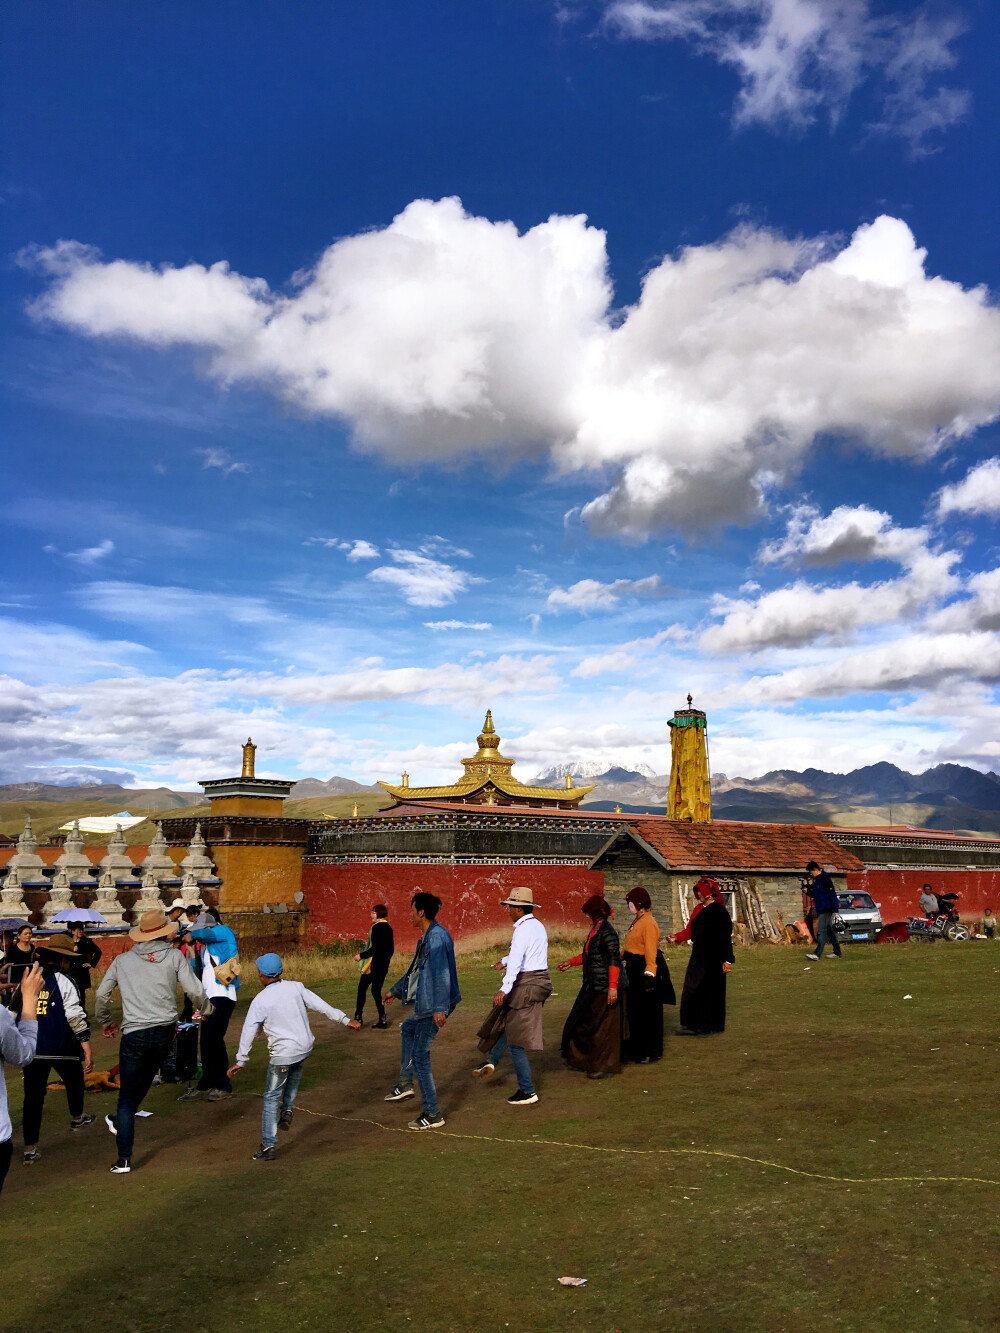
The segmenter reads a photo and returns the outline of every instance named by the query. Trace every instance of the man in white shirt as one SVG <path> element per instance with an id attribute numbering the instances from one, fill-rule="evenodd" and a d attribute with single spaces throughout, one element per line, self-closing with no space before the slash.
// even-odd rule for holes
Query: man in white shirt
<path id="1" fill-rule="evenodd" d="M 532 889 L 517 886 L 500 905 L 506 906 L 514 927 L 509 953 L 493 965 L 505 975 L 493 1002 L 493 1009 L 478 1032 L 480 1050 L 486 1054 L 486 1061 L 473 1071 L 473 1077 L 488 1079 L 505 1053 L 509 1050 L 519 1088 L 507 1101 L 511 1106 L 525 1106 L 537 1103 L 527 1050 L 542 1050 L 542 1007 L 552 990 L 547 967 L 547 934 L 543 925 L 535 916 Z"/>
<path id="2" fill-rule="evenodd" d="M 939 909 L 939 902 L 937 897 L 929 883 L 925 883 L 919 898 L 919 905 L 926 918 L 932 916 L 938 913 Z"/>
<path id="3" fill-rule="evenodd" d="M 358 1030 L 362 1025 L 327 1003 L 300 983 L 282 979 L 283 963 L 279 955 L 269 953 L 256 958 L 256 965 L 263 990 L 251 1002 L 242 1030 L 236 1062 L 228 1071 L 230 1078 L 239 1073 L 249 1060 L 252 1042 L 262 1026 L 268 1043 L 270 1057 L 263 1098 L 261 1148 L 252 1156 L 255 1161 L 274 1161 L 278 1130 L 290 1129 L 304 1062 L 315 1045 L 307 1011 L 311 1009 L 324 1014 L 332 1021 Z"/>

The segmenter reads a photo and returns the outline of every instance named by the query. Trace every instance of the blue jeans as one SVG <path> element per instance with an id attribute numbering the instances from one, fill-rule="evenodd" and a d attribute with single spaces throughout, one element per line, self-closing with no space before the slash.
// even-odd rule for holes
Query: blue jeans
<path id="1" fill-rule="evenodd" d="M 263 1097 L 262 1120 L 262 1147 L 274 1147 L 277 1143 L 277 1135 L 279 1112 L 291 1111 L 294 1107 L 304 1065 L 304 1059 L 289 1065 L 268 1064 Z"/>
<path id="2" fill-rule="evenodd" d="M 120 1087 L 115 1117 L 118 1153 L 120 1159 L 130 1160 L 133 1152 L 135 1114 L 152 1084 L 153 1080 L 172 1048 L 175 1034 L 175 1023 L 136 1030 L 122 1035 L 119 1056 L 119 1079 Z"/>
<path id="3" fill-rule="evenodd" d="M 529 1061 L 524 1048 L 510 1044 L 505 1031 L 500 1036 L 492 1048 L 487 1058 L 489 1062 L 496 1066 L 506 1052 L 509 1052 L 516 1076 L 519 1089 L 530 1095 L 534 1095 L 535 1090 L 533 1086 Z"/>
<path id="4" fill-rule="evenodd" d="M 817 947 L 815 952 L 818 958 L 822 955 L 825 944 L 830 943 L 835 956 L 841 956 L 841 948 L 831 924 L 833 912 L 825 912 L 818 915 L 816 921 Z"/>
<path id="5" fill-rule="evenodd" d="M 415 1076 L 421 1092 L 424 1114 L 434 1119 L 439 1113 L 436 1091 L 430 1064 L 430 1048 L 439 1030 L 432 1016 L 418 1018 L 412 1014 L 400 1024 L 401 1042 L 401 1060 L 399 1082 L 400 1087 L 411 1087 Z"/>

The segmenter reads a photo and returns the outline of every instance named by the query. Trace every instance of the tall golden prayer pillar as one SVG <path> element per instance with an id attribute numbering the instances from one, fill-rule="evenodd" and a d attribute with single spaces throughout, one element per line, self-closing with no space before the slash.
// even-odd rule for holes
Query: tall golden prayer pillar
<path id="1" fill-rule="evenodd" d="M 671 767 L 667 811 L 667 818 L 701 823 L 712 821 L 710 782 L 707 742 L 707 725 L 705 712 L 692 707 L 692 695 L 687 696 L 688 709 L 678 710 L 668 724 L 671 730 Z"/>

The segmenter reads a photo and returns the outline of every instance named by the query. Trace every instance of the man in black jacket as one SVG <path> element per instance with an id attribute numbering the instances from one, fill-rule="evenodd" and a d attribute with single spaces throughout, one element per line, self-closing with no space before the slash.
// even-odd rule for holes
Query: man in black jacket
<path id="1" fill-rule="evenodd" d="M 805 891 L 812 901 L 816 920 L 816 932 L 817 946 L 814 952 L 807 954 L 808 959 L 815 960 L 821 958 L 825 944 L 829 942 L 832 946 L 833 956 L 840 958 L 842 954 L 841 948 L 832 924 L 834 914 L 839 911 L 839 899 L 831 877 L 816 861 L 810 861 L 806 867 L 806 873 L 812 877 L 812 886 Z"/>
<path id="2" fill-rule="evenodd" d="M 355 1010 L 355 1021 L 362 1022 L 367 992 L 370 986 L 378 1013 L 378 1021 L 371 1026 L 385 1030 L 388 1026 L 383 1000 L 383 987 L 394 950 L 394 937 L 392 928 L 387 919 L 387 907 L 380 903 L 372 907 L 371 918 L 372 923 L 365 948 L 354 959 L 363 965 L 358 987 Z"/>

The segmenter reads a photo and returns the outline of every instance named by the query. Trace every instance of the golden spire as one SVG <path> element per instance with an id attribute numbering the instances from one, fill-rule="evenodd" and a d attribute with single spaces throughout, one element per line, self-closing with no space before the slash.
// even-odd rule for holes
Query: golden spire
<path id="1" fill-rule="evenodd" d="M 570 772 L 565 775 L 565 790 L 572 790 L 573 786 L 573 776 Z"/>
<path id="2" fill-rule="evenodd" d="M 359 807 L 357 802 L 353 803 L 352 816 L 354 818 L 359 818 Z"/>
<path id="3" fill-rule="evenodd" d="M 401 776 L 401 786 L 405 788 L 409 786 L 409 773 L 404 771 Z"/>
<path id="4" fill-rule="evenodd" d="M 242 772 L 241 776 L 244 778 L 253 778 L 255 765 L 255 752 L 257 747 L 253 744 L 252 740 L 249 736 L 247 741 L 243 747 L 243 759 Z"/>

